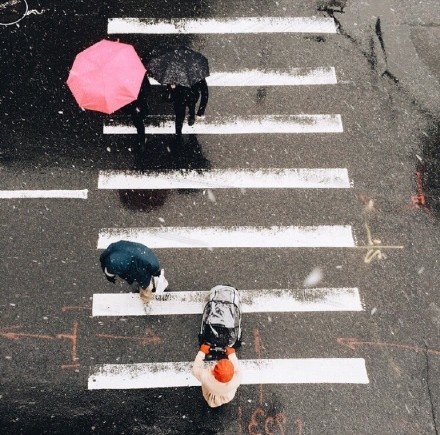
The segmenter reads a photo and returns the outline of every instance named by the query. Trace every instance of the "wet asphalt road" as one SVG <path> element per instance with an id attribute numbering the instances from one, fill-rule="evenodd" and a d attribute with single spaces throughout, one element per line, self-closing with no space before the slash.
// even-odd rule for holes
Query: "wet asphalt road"
<path id="1" fill-rule="evenodd" d="M 0 245 L 2 249 L 0 307 L 0 425 L 2 433 L 229 434 L 438 434 L 440 430 L 440 303 L 438 293 L 439 148 L 440 122 L 434 107 L 439 95 L 428 91 L 439 77 L 438 40 L 439 6 L 431 0 L 416 9 L 411 1 L 348 4 L 345 14 L 333 13 L 342 31 L 335 35 L 234 35 L 120 36 L 121 41 L 133 43 L 144 61 L 181 43 L 206 54 L 212 70 L 228 71 L 237 68 L 274 68 L 335 66 L 338 85 L 260 88 L 212 88 L 207 115 L 341 113 L 344 129 L 343 134 L 202 135 L 185 138 L 186 146 L 180 150 L 166 134 L 149 138 L 149 156 L 140 156 L 134 147 L 135 137 L 102 135 L 102 122 L 113 117 L 79 110 L 64 82 L 76 53 L 107 36 L 107 18 L 118 17 L 325 16 L 333 12 L 317 12 L 313 1 L 295 2 L 248 1 L 232 6 L 227 2 L 102 2 L 97 7 L 88 2 L 28 1 L 32 12 L 16 25 L 0 27 L 1 82 L 0 189 L 89 189 L 88 200 L 1 200 Z M 382 250 L 384 258 L 365 264 L 366 249 L 164 249 L 158 253 L 172 290 L 205 290 L 226 281 L 241 289 L 302 288 L 304 279 L 315 266 L 324 272 L 319 287 L 359 287 L 365 309 L 362 313 L 253 314 L 244 317 L 244 342 L 239 358 L 365 358 L 369 385 L 312 384 L 241 386 L 234 401 L 218 410 L 207 409 L 198 387 L 149 390 L 87 391 L 87 378 L 92 364 L 191 360 L 196 354 L 199 316 L 103 318 L 91 318 L 91 295 L 128 290 L 123 284 L 108 284 L 99 270 L 96 244 L 101 227 L 151 227 L 164 226 L 305 225 L 352 224 L 358 247 L 368 243 L 366 224 L 375 240 L 404 249 Z M 97 190 L 98 171 L 105 169 L 134 169 L 347 167 L 354 188 L 341 190 L 268 189 L 260 190 L 214 190 L 215 202 L 206 191 L 165 191 L 153 194 Z M 137 336 L 147 329 L 161 340 L 159 344 L 142 345 L 131 340 L 102 339 L 98 334 Z M 387 47 L 396 47 L 403 34 L 409 37 L 418 56 L 401 59 Z M 20 17 L 20 2 L 2 2 L 1 19 Z M 172 114 L 171 107 L 162 104 L 157 91 L 151 114 Z M 410 72 L 422 67 L 429 73 L 417 82 L 411 81 Z M 354 338 L 353 349 L 339 344 L 341 338 Z M 7 335 L 18 331 L 32 336 Z"/>

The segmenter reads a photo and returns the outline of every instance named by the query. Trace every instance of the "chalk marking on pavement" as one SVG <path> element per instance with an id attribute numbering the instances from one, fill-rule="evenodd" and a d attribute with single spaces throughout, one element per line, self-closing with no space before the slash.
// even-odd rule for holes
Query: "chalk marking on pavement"
<path id="1" fill-rule="evenodd" d="M 141 228 L 112 228 L 102 229 L 99 234 L 97 249 L 104 249 L 111 243 L 121 240 L 133 241 L 144 244 L 152 248 L 246 248 L 288 248 L 347 247 L 355 247 L 351 225 L 323 225 L 321 226 L 289 226 L 255 227 L 249 226 L 219 227 L 163 227 Z"/>
<path id="2" fill-rule="evenodd" d="M 350 338 L 340 337 L 335 341 L 339 344 L 347 347 L 353 350 L 356 350 L 356 347 L 363 346 L 386 347 L 392 347 L 394 348 L 413 351 L 417 353 L 422 353 L 426 354 L 429 353 L 435 355 L 440 355 L 440 349 L 435 349 L 424 346 L 406 345 L 407 344 L 384 342 L 362 341 L 356 338 Z"/>
<path id="3" fill-rule="evenodd" d="M 288 70 L 279 70 L 265 71 L 254 69 L 248 69 L 232 72 L 222 72 L 212 73 L 206 79 L 208 86 L 225 87 L 238 86 L 242 87 L 257 86 L 287 86 L 310 85 L 322 85 L 337 84 L 337 79 L 334 67 L 321 67 L 319 68 L 292 68 Z M 151 85 L 159 85 L 161 84 L 151 77 L 149 79 Z"/>
<path id="4" fill-rule="evenodd" d="M 41 198 L 62 198 L 87 199 L 88 191 L 87 189 L 83 190 L 4 190 L 0 191 L 0 199 L 24 199 L 28 198 L 32 199 Z"/>
<path id="5" fill-rule="evenodd" d="M 256 359 L 240 360 L 242 371 L 242 385 L 269 384 L 302 384 L 316 383 L 369 384 L 364 358 L 306 358 L 304 359 Z M 200 386 L 199 382 L 191 373 L 193 362 L 159 362 L 157 363 L 118 364 L 103 364 L 92 367 L 88 381 L 88 390 L 103 389 L 138 389 Z"/>
<path id="6" fill-rule="evenodd" d="M 340 114 L 302 114 L 300 115 L 270 115 L 260 116 L 256 115 L 244 117 L 234 116 L 222 117 L 211 120 L 197 121 L 192 127 L 185 123 L 182 132 L 184 134 L 259 134 L 276 133 L 280 134 L 297 133 L 343 133 L 343 127 Z M 148 134 L 175 134 L 175 128 L 174 116 L 146 116 L 145 131 Z M 128 123 L 123 123 L 116 121 L 109 121 L 108 123 L 104 123 L 103 134 L 137 134 L 136 127 Z"/>
<path id="7" fill-rule="evenodd" d="M 324 312 L 347 311 L 363 311 L 363 308 L 358 288 L 312 288 L 308 289 L 283 289 L 239 290 L 243 313 L 286 312 Z M 134 316 L 157 315 L 182 315 L 201 314 L 208 299 L 209 291 L 179 291 L 177 292 L 167 292 L 157 295 L 147 304 L 143 303 L 138 293 L 112 293 L 108 294 L 96 293 L 93 296 L 92 316 L 96 317 L 103 316 Z"/>
<path id="8" fill-rule="evenodd" d="M 334 34 L 338 32 L 334 20 L 329 17 L 315 17 L 241 17 L 219 18 L 199 18 L 195 19 L 187 18 L 172 18 L 168 19 L 148 18 L 108 18 L 107 34 L 199 34 L 203 33 L 210 34 L 225 34 L 238 33 L 245 34 L 268 33 L 329 33 Z"/>
<path id="9" fill-rule="evenodd" d="M 216 170 L 146 171 L 139 172 L 133 171 L 100 171 L 98 181 L 98 189 L 195 189 L 224 188 L 228 189 L 235 188 L 296 188 L 300 189 L 309 188 L 351 188 L 347 168 L 299 168 L 297 169 L 263 169 L 249 170 L 245 169 L 227 170 Z"/>
<path id="10" fill-rule="evenodd" d="M 118 335 L 110 334 L 96 334 L 97 337 L 109 340 L 126 340 L 133 341 L 137 342 L 142 345 L 157 344 L 161 343 L 161 338 L 155 334 L 151 328 L 146 328 L 143 335 L 137 336 Z"/>

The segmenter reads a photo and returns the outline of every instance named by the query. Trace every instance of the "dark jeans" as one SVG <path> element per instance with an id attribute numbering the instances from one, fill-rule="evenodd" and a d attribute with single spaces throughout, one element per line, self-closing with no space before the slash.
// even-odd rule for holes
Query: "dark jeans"
<path id="1" fill-rule="evenodd" d="M 142 110 L 142 108 L 138 106 L 132 106 L 134 107 L 130 108 L 130 113 L 132 121 L 137 131 L 137 140 L 139 145 L 144 145 L 145 143 L 145 128 L 144 124 L 145 114 L 144 110 Z"/>
<path id="2" fill-rule="evenodd" d="M 195 118 L 195 112 L 196 100 L 182 104 L 176 103 L 174 103 L 175 119 L 176 129 L 176 133 L 177 135 L 181 135 L 186 112 L 186 107 L 188 107 L 189 111 L 189 117 L 191 118 Z"/>

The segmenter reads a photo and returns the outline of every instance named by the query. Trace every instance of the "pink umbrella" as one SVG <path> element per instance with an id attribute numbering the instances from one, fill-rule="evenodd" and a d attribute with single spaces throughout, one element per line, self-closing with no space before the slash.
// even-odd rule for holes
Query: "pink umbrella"
<path id="1" fill-rule="evenodd" d="M 128 44 L 106 40 L 102 40 L 78 54 L 75 59 L 67 81 L 68 85 L 80 107 L 109 114 L 137 99 L 138 95 L 146 70 L 133 46 Z"/>

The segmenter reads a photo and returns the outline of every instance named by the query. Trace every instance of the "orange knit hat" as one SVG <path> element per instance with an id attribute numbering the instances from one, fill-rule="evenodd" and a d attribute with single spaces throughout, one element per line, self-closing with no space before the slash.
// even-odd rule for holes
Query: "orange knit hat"
<path id="1" fill-rule="evenodd" d="M 220 359 L 222 360 L 218 361 L 213 370 L 213 373 L 216 380 L 223 383 L 229 382 L 233 377 L 234 373 L 234 367 L 232 363 L 227 359 Z"/>

